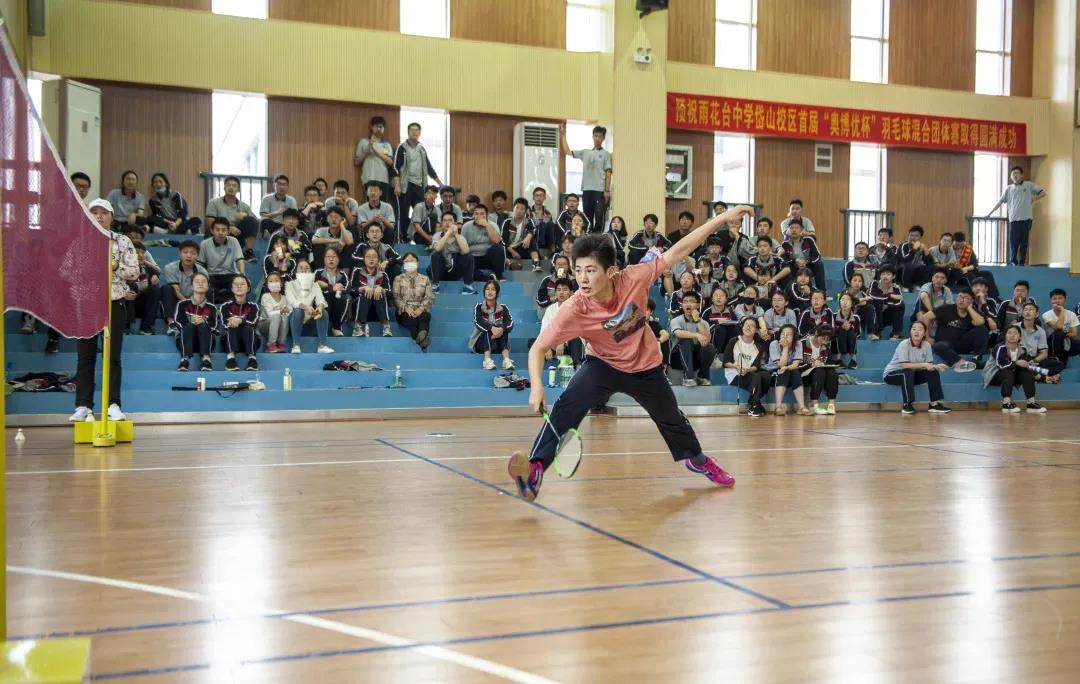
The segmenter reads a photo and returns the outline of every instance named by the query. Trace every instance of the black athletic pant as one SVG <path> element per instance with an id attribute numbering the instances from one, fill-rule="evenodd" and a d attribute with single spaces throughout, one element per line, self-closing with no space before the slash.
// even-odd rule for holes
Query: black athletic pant
<path id="1" fill-rule="evenodd" d="M 492 271 L 496 277 L 501 280 L 503 278 L 503 274 L 506 263 L 506 251 L 502 244 L 499 244 L 490 246 L 484 254 L 471 256 L 474 264 L 473 273 L 478 269 L 482 268 Z M 472 277 L 467 279 L 463 277 L 463 283 L 469 286 L 472 282 Z"/>
<path id="2" fill-rule="evenodd" d="M 448 281 L 460 279 L 465 285 L 472 284 L 474 277 L 475 261 L 471 254 L 451 254 L 452 266 L 447 267 L 445 255 L 434 251 L 431 256 L 430 273 L 433 285 L 438 285 L 444 280 Z"/>
<path id="3" fill-rule="evenodd" d="M 1001 386 L 1001 395 L 1002 399 L 1010 398 L 1016 384 L 1021 384 L 1026 398 L 1030 400 L 1035 398 L 1035 375 L 1028 369 L 1013 365 L 1007 368 L 999 369 L 989 384 Z"/>
<path id="4" fill-rule="evenodd" d="M 986 326 L 976 326 L 954 341 L 937 340 L 933 345 L 933 351 L 947 364 L 952 366 L 961 360 L 961 354 L 970 353 L 978 356 L 986 355 L 988 351 L 989 331 Z"/>
<path id="5" fill-rule="evenodd" d="M 346 292 L 340 293 L 340 297 L 335 293 L 331 291 L 327 291 L 323 293 L 327 304 L 327 313 L 329 317 L 330 328 L 340 330 L 345 320 L 350 299 Z"/>
<path id="6" fill-rule="evenodd" d="M 907 369 L 901 369 L 889 373 L 884 379 L 887 384 L 902 387 L 903 404 L 913 404 L 915 400 L 915 386 L 921 384 L 926 384 L 928 387 L 931 404 L 943 400 L 943 393 L 939 371 L 934 371 Z"/>
<path id="7" fill-rule="evenodd" d="M 1010 265 L 1026 265 L 1028 253 L 1029 238 L 1032 226 L 1032 219 L 1020 221 L 1009 221 L 1009 250 L 1008 261 Z"/>
<path id="8" fill-rule="evenodd" d="M 479 353 L 491 352 L 493 355 L 500 354 L 505 350 L 510 350 L 509 334 L 505 332 L 497 338 L 486 332 L 481 332 L 473 346 L 474 352 Z"/>
<path id="9" fill-rule="evenodd" d="M 1069 357 L 1080 356 L 1080 338 L 1073 340 L 1069 349 L 1065 350 L 1065 342 L 1067 335 L 1062 332 L 1055 331 L 1048 334 L 1048 344 L 1050 352 L 1050 356 L 1060 362 L 1063 366 L 1067 366 Z"/>
<path id="10" fill-rule="evenodd" d="M 854 329 L 846 330 L 838 326 L 835 329 L 834 348 L 839 355 L 848 354 L 854 356 L 857 354 L 857 346 L 858 336 Z"/>
<path id="11" fill-rule="evenodd" d="M 887 327 L 891 328 L 891 334 L 897 336 L 903 336 L 904 332 L 904 317 L 905 307 L 902 302 L 899 306 L 886 306 L 884 302 L 879 301 L 875 301 L 873 305 L 875 310 L 875 323 L 876 327 L 875 334 L 880 336 L 884 336 L 884 329 Z"/>
<path id="12" fill-rule="evenodd" d="M 180 334 L 177 339 L 177 344 L 182 358 L 189 358 L 194 355 L 208 356 L 212 353 L 213 335 L 208 323 L 194 325 L 189 322 L 181 325 Z"/>
<path id="13" fill-rule="evenodd" d="M 773 377 L 771 373 L 761 370 L 749 372 L 743 375 L 737 375 L 730 384 L 749 391 L 748 405 L 753 406 L 760 404 L 763 396 L 768 392 L 771 387 Z"/>
<path id="14" fill-rule="evenodd" d="M 397 320 L 400 325 L 409 331 L 410 337 L 415 341 L 420 331 L 428 331 L 430 328 L 431 316 L 430 312 L 424 311 L 417 317 L 413 317 L 401 312 L 397 313 Z"/>
<path id="15" fill-rule="evenodd" d="M 593 232 L 599 233 L 603 231 L 605 218 L 607 211 L 607 206 L 604 200 L 604 195 L 603 191 L 588 190 L 582 192 L 583 209 L 582 210 L 591 223 Z"/>
<path id="16" fill-rule="evenodd" d="M 739 335 L 740 331 L 738 325 L 718 324 L 714 324 L 711 329 L 711 344 L 715 350 L 722 350 L 726 349 L 728 341 Z"/>
<path id="17" fill-rule="evenodd" d="M 127 319 L 129 324 L 137 318 L 141 319 L 141 327 L 152 329 L 157 319 L 160 307 L 161 289 L 152 285 L 137 295 L 136 299 L 129 303 L 129 314 Z"/>
<path id="18" fill-rule="evenodd" d="M 860 329 L 863 335 L 867 336 L 870 334 L 877 334 L 877 310 L 875 305 L 872 301 L 859 306 L 855 309 L 861 319 Z"/>
<path id="19" fill-rule="evenodd" d="M 255 326 L 248 324 L 242 324 L 235 328 L 225 326 L 225 333 L 222 337 L 226 353 L 251 356 L 255 355 L 258 345 Z"/>
<path id="20" fill-rule="evenodd" d="M 600 359 L 589 356 L 573 376 L 569 384 L 552 408 L 550 414 L 551 426 L 545 420 L 533 446 L 529 460 L 541 462 L 546 470 L 553 460 L 559 437 L 572 428 L 576 428 L 594 406 L 605 403 L 616 391 L 627 394 L 642 406 L 656 425 L 675 461 L 696 457 L 703 452 L 690 423 L 679 409 L 677 401 L 661 367 L 633 373 L 627 373 L 616 369 Z"/>
<path id="21" fill-rule="evenodd" d="M 810 394 L 809 399 L 812 401 L 817 401 L 823 390 L 828 401 L 833 401 L 837 398 L 839 383 L 837 370 L 833 368 L 826 368 L 821 367 L 813 369 L 808 378 L 810 382 Z"/>
<path id="22" fill-rule="evenodd" d="M 672 338 L 672 342 L 675 346 L 676 353 L 672 357 L 672 366 L 677 369 L 684 370 L 685 377 L 708 379 L 711 366 L 717 354 L 716 348 L 711 345 L 702 346 L 701 344 L 689 339 Z"/>
<path id="23" fill-rule="evenodd" d="M 124 333 L 128 325 L 127 310 L 124 300 L 113 300 L 111 306 L 111 320 L 110 331 L 111 339 L 110 358 L 109 403 L 120 405 L 122 374 L 121 358 Z M 75 407 L 84 406 L 93 409 L 94 405 L 95 383 L 95 369 L 98 350 L 98 335 L 90 338 L 77 340 L 77 367 L 75 379 L 76 385 Z"/>
<path id="24" fill-rule="evenodd" d="M 370 298 L 362 294 L 354 296 L 351 303 L 356 313 L 352 320 L 357 325 L 362 325 L 369 322 L 371 313 L 374 312 L 377 321 L 385 325 L 389 322 L 389 293 L 384 293 L 382 300 Z"/>
<path id="25" fill-rule="evenodd" d="M 408 232 L 408 228 L 411 224 L 411 211 L 416 205 L 424 200 L 424 187 L 410 183 L 405 183 L 401 189 L 401 193 L 396 197 L 396 212 L 397 224 L 400 228 L 401 238 L 404 242 L 407 238 Z M 389 201 L 391 195 L 384 195 L 384 201 Z"/>
<path id="26" fill-rule="evenodd" d="M 774 373 L 774 387 L 783 387 L 794 390 L 803 386 L 802 376 L 798 369 L 794 369 L 785 371 L 781 373 Z"/>

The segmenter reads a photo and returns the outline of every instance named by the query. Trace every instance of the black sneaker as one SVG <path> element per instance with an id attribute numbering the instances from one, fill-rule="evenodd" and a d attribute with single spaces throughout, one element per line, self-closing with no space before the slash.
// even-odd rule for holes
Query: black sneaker
<path id="1" fill-rule="evenodd" d="M 916 412 L 916 410 L 912 403 L 905 403 L 902 407 L 901 411 L 903 415 L 914 415 Z"/>
<path id="2" fill-rule="evenodd" d="M 259 369 L 257 359 L 254 355 L 248 357 L 246 369 L 248 371 L 256 371 Z"/>
<path id="3" fill-rule="evenodd" d="M 858 367 L 857 359 L 853 356 L 850 360 L 849 365 L 848 363 L 848 368 L 853 369 L 857 369 Z"/>
<path id="4" fill-rule="evenodd" d="M 249 248 L 244 250 L 244 257 L 246 261 L 251 262 L 255 262 L 256 260 L 253 250 Z"/>
<path id="5" fill-rule="evenodd" d="M 946 414 L 951 413 L 952 409 L 949 408 L 939 401 L 938 403 L 929 405 L 928 412 L 932 414 Z"/>
<path id="6" fill-rule="evenodd" d="M 1046 408 L 1042 406 L 1036 401 L 1029 401 L 1025 408 L 1028 413 L 1046 413 Z"/>
<path id="7" fill-rule="evenodd" d="M 1004 413 L 1020 413 L 1021 409 L 1017 405 L 1011 401 L 1009 401 L 1001 404 L 1001 411 Z"/>
<path id="8" fill-rule="evenodd" d="M 205 358 L 201 360 L 200 369 L 202 371 L 212 371 L 213 367 L 212 362 L 210 358 Z"/>
<path id="9" fill-rule="evenodd" d="M 982 370 L 986 364 L 986 360 L 981 356 L 975 356 L 973 360 L 975 365 L 976 369 Z"/>
<path id="10" fill-rule="evenodd" d="M 747 415 L 751 417 L 761 417 L 765 415 L 764 409 L 759 405 L 753 405 L 748 408 Z"/>
<path id="11" fill-rule="evenodd" d="M 59 352 L 59 341 L 55 339 L 48 339 L 44 349 L 44 353 L 49 354 L 55 354 Z"/>
<path id="12" fill-rule="evenodd" d="M 142 325 L 139 330 L 139 334 L 145 336 L 151 336 L 155 334 L 153 329 L 146 325 Z"/>
<path id="13" fill-rule="evenodd" d="M 178 364 L 177 371 L 189 371 L 189 360 L 186 358 L 182 358 Z"/>
<path id="14" fill-rule="evenodd" d="M 226 371 L 237 371 L 239 367 L 235 357 L 226 359 L 225 368 Z"/>

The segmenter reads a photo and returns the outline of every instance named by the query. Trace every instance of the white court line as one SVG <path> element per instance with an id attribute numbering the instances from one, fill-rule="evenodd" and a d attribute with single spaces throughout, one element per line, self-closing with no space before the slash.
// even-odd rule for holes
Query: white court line
<path id="1" fill-rule="evenodd" d="M 5 474 L 10 477 L 35 475 L 97 473 L 127 473 L 165 471 L 220 470 L 253 468 L 279 468 L 396 463 L 423 463 L 417 459 L 402 456 L 402 458 L 291 462 L 148 467 L 124 468 L 69 469 L 25 471 L 9 471 Z M 743 453 L 860 450 L 873 449 L 878 450 L 916 448 L 939 448 L 941 444 L 934 443 L 912 444 L 885 444 L 868 447 L 864 445 L 842 446 L 805 446 L 732 449 L 714 452 L 718 455 Z M 668 454 L 666 450 L 652 451 L 631 451 L 586 453 L 584 457 Z M 437 457 L 430 459 L 436 461 L 473 461 L 506 459 L 504 455 L 490 456 Z M 1022 444 L 1059 443 L 1080 444 L 1067 440 L 1038 439 L 1040 440 L 997 441 L 993 444 L 1013 445 Z"/>
<path id="2" fill-rule="evenodd" d="M 130 590 L 200 603 L 211 603 L 211 598 L 202 594 L 155 585 L 97 576 L 43 569 L 9 565 L 6 570 L 12 573 L 66 580 Z M 422 646 L 412 650 L 434 659 L 449 662 L 492 675 L 505 680 L 525 684 L 558 684 L 555 681 L 488 660 L 460 653 L 439 646 Z M 387 633 L 304 614 L 289 613 L 277 618 L 319 629 L 330 631 L 390 646 L 414 646 L 419 642 Z M 269 608 L 255 608 L 253 612 L 263 614 L 286 613 L 286 611 Z"/>

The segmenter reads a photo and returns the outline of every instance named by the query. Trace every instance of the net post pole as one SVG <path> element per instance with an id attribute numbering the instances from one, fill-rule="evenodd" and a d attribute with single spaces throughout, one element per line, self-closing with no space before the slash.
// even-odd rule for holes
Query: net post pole
<path id="1" fill-rule="evenodd" d="M 106 281 L 107 321 L 103 331 L 101 399 L 100 409 L 101 417 L 98 431 L 98 435 L 106 435 L 108 428 L 108 421 L 107 414 L 110 385 L 111 331 L 112 316 L 111 311 L 112 302 L 111 289 L 113 267 L 112 262 L 112 239 L 110 235 L 106 261 L 107 269 L 107 277 Z"/>
<path id="2" fill-rule="evenodd" d="M 0 431 L 5 436 L 0 442 L 0 642 L 6 641 L 7 637 L 6 608 L 7 591 L 6 570 L 6 538 L 7 534 L 6 517 L 6 431 Z M 6 368 L 4 337 L 6 331 L 3 316 L 4 309 L 3 300 L 3 231 L 0 229 L 0 368 Z M 0 391 L 0 430 L 6 429 L 6 394 Z"/>

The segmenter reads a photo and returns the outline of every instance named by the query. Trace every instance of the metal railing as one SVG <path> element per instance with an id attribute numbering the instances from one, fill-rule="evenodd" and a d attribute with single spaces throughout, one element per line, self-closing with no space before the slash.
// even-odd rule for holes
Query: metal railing
<path id="1" fill-rule="evenodd" d="M 873 246 L 877 239 L 877 232 L 883 228 L 893 228 L 895 212 L 886 210 L 865 210 L 846 208 L 840 208 L 844 224 L 845 260 L 853 257 L 855 244 L 861 241 Z"/>
<path id="2" fill-rule="evenodd" d="M 758 203 L 739 201 L 730 201 L 726 199 L 717 199 L 710 201 L 705 201 L 702 203 L 706 208 L 706 216 L 710 218 L 715 215 L 713 209 L 713 205 L 717 202 L 723 201 L 729 207 L 733 207 L 742 204 L 752 207 L 754 210 L 754 217 L 744 217 L 743 222 L 743 233 L 751 236 L 755 234 L 755 229 L 756 217 L 762 216 L 764 211 L 764 203 Z M 776 222 L 776 227 L 778 230 L 778 222 Z"/>
<path id="3" fill-rule="evenodd" d="M 223 187 L 225 178 L 234 176 L 240 180 L 240 189 L 237 196 L 242 201 L 248 204 L 257 213 L 263 196 L 272 192 L 273 176 L 246 175 L 222 173 L 200 172 L 199 176 L 203 179 L 206 202 L 225 193 Z"/>
<path id="4" fill-rule="evenodd" d="M 967 239 L 979 260 L 980 264 L 1007 264 L 1009 259 L 1009 225 L 1006 217 L 992 217 L 966 216 L 967 228 Z"/>

